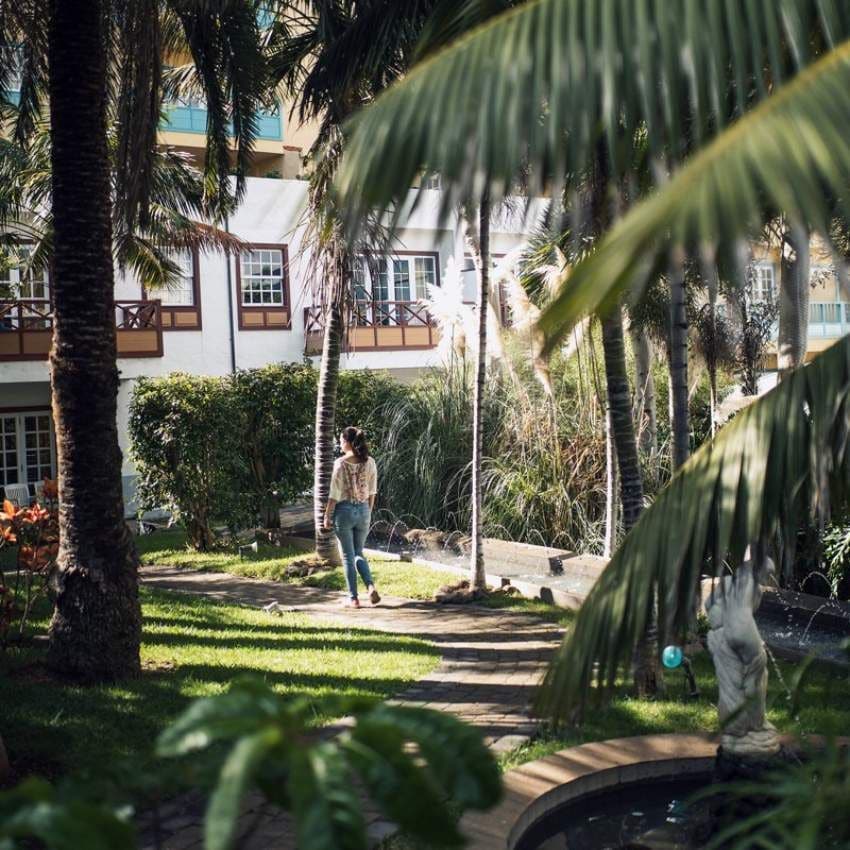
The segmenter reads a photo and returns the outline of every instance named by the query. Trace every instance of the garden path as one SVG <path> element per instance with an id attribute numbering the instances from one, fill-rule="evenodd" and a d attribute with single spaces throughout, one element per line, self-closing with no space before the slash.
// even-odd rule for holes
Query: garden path
<path id="1" fill-rule="evenodd" d="M 379 606 L 356 611 L 342 607 L 339 592 L 217 573 L 206 573 L 167 567 L 146 567 L 140 573 L 145 584 L 163 589 L 198 594 L 232 603 L 263 607 L 276 601 L 283 611 L 295 611 L 319 619 L 423 638 L 439 647 L 443 660 L 434 671 L 399 695 L 397 701 L 451 712 L 480 730 L 486 741 L 497 751 L 511 750 L 533 734 L 536 724 L 529 711 L 530 698 L 563 634 L 558 627 L 527 614 L 473 606 L 437 606 L 433 604 L 385 596 Z M 242 846 L 253 850 L 296 847 L 287 816 L 276 810 L 263 811 L 261 800 L 251 799 L 246 806 L 246 828 L 255 816 L 262 820 L 247 843 Z M 172 850 L 202 847 L 199 806 L 193 805 L 188 812 L 179 808 L 166 813 L 160 829 L 168 836 L 162 847 Z M 392 831 L 391 826 L 372 816 L 369 833 L 377 840 Z"/>

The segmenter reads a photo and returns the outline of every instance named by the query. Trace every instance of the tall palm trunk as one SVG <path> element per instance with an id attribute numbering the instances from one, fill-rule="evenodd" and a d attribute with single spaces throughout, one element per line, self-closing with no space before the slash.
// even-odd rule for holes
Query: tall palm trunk
<path id="1" fill-rule="evenodd" d="M 486 381 L 487 353 L 487 326 L 490 280 L 490 204 L 486 195 L 482 198 L 479 210 L 477 257 L 479 277 L 478 308 L 478 353 L 473 404 L 472 490 L 471 568 L 473 589 L 484 590 L 486 585 L 482 527 L 482 486 L 481 481 L 483 421 L 483 404 Z"/>
<path id="2" fill-rule="evenodd" d="M 610 410 L 606 412 L 605 423 L 606 498 L 605 533 L 603 549 L 603 555 L 606 559 L 611 557 L 616 546 L 617 518 L 618 514 L 617 507 L 617 478 L 616 455 L 614 445 L 613 427 Z"/>
<path id="3" fill-rule="evenodd" d="M 798 225 L 790 225 L 783 237 L 791 250 L 789 257 L 783 250 L 780 266 L 778 366 L 781 377 L 804 363 L 808 344 L 808 331 L 810 288 L 809 282 L 810 274 L 809 231 Z"/>
<path id="4" fill-rule="evenodd" d="M 602 334 L 610 423 L 617 456 L 624 529 L 627 533 L 635 525 L 643 507 L 643 488 L 632 414 L 632 403 L 627 372 L 621 308 L 617 307 L 602 322 Z M 633 664 L 633 675 L 637 696 L 655 695 L 661 685 L 658 645 L 657 622 L 654 603 L 646 631 L 635 652 Z"/>
<path id="5" fill-rule="evenodd" d="M 335 418 L 343 327 L 342 311 L 340 294 L 337 290 L 343 283 L 339 283 L 332 289 L 330 303 L 326 312 L 322 354 L 317 394 L 314 453 L 314 514 L 316 551 L 319 556 L 334 563 L 340 560 L 333 532 L 323 529 L 323 518 L 330 491 L 330 486 L 333 469 L 336 438 Z"/>
<path id="6" fill-rule="evenodd" d="M 688 321 L 686 309 L 684 273 L 681 263 L 676 263 L 671 271 L 670 281 L 670 390 L 672 421 L 672 450 L 673 468 L 677 469 L 688 459 L 690 438 L 688 403 L 689 399 L 688 374 Z"/>
<path id="7" fill-rule="evenodd" d="M 619 474 L 623 524 L 626 533 L 635 525 L 643 506 L 643 487 L 632 413 L 632 401 L 626 363 L 625 345 L 621 309 L 618 307 L 602 320 L 602 340 L 604 356 L 609 413 Z"/>
<path id="8" fill-rule="evenodd" d="M 634 410 L 638 443 L 641 450 L 649 454 L 654 454 L 657 450 L 657 422 L 656 391 L 651 367 L 652 361 L 652 347 L 647 332 L 632 322 L 629 327 L 635 362 L 635 385 Z"/>
<path id="9" fill-rule="evenodd" d="M 49 31 L 50 101 L 54 230 L 54 334 L 50 362 L 53 410 L 58 456 L 60 548 L 56 605 L 50 628 L 49 663 L 53 670 L 89 681 L 105 681 L 138 673 L 141 618 L 138 596 L 137 555 L 125 521 L 121 481 L 121 459 L 116 424 L 118 381 L 113 283 L 110 176 L 106 137 L 107 54 L 106 12 L 102 0 L 52 0 Z"/>

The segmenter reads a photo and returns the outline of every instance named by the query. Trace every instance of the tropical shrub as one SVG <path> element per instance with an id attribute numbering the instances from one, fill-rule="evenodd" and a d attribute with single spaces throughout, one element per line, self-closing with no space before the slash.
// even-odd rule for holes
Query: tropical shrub
<path id="1" fill-rule="evenodd" d="M 190 545 L 203 552 L 214 546 L 213 520 L 225 516 L 232 525 L 244 512 L 237 483 L 243 479 L 245 460 L 240 454 L 239 425 L 228 380 L 177 373 L 164 378 L 138 380 L 130 406 L 129 428 L 132 444 L 132 456 L 138 472 L 137 493 L 142 510 L 168 506 L 185 525 Z"/>
<path id="2" fill-rule="evenodd" d="M 196 701 L 160 736 L 157 747 L 162 775 L 170 775 L 169 761 L 208 757 L 217 777 L 206 811 L 204 843 L 205 850 L 229 850 L 237 845 L 238 822 L 244 796 L 253 788 L 292 814 L 300 850 L 365 850 L 369 846 L 361 795 L 364 790 L 380 811 L 410 836 L 440 847 L 463 846 L 456 815 L 468 809 L 488 809 L 498 802 L 502 792 L 499 766 L 477 732 L 450 714 L 433 710 L 389 705 L 369 698 L 328 696 L 317 702 L 301 697 L 281 697 L 265 684 L 251 680 L 237 683 L 225 694 Z M 125 808 L 93 801 L 83 782 L 56 789 L 41 780 L 31 780 L 0 796 L 0 849 L 14 850 L 37 838 L 47 850 L 132 850 L 138 845 Z M 332 737 L 314 722 L 318 711 L 321 716 L 352 718 L 351 726 Z"/>
<path id="3" fill-rule="evenodd" d="M 579 365 L 556 360 L 552 365 L 554 399 L 550 401 L 531 373 L 532 365 L 506 350 L 507 368 L 489 372 L 484 401 L 483 475 L 484 525 L 486 535 L 593 551 L 601 547 L 605 513 L 605 448 L 600 423 L 603 419 L 592 385 L 579 386 Z M 387 408 L 387 437 L 378 461 L 381 478 L 378 506 L 410 524 L 466 531 L 470 524 L 471 450 L 471 385 L 469 364 L 457 359 L 452 365 L 434 370 L 411 387 L 407 395 Z"/>
<path id="4" fill-rule="evenodd" d="M 336 423 L 338 431 L 349 425 L 353 425 L 365 431 L 371 447 L 379 455 L 389 432 L 388 410 L 408 396 L 410 389 L 384 373 L 367 370 L 344 370 L 340 374 L 337 396 Z"/>
<path id="5" fill-rule="evenodd" d="M 17 639 L 23 637 L 30 614 L 36 601 L 49 592 L 51 578 L 55 570 L 59 544 L 58 515 L 56 499 L 56 483 L 45 479 L 43 503 L 21 508 L 7 500 L 3 502 L 0 512 L 0 651 L 7 647 L 15 632 Z M 2 557 L 7 551 L 11 557 L 7 560 Z"/>
<path id="6" fill-rule="evenodd" d="M 824 553 L 826 565 L 826 574 L 829 582 L 831 595 L 841 599 L 850 599 L 850 523 L 832 523 L 827 529 L 824 535 Z"/>
<path id="7" fill-rule="evenodd" d="M 130 406 L 131 452 L 138 471 L 137 493 L 142 510 L 168 506 L 186 526 L 190 545 L 203 551 L 214 545 L 213 522 L 218 521 L 233 529 L 248 525 L 279 526 L 279 507 L 301 496 L 311 486 L 317 374 L 308 364 L 283 364 L 238 372 L 230 377 L 214 378 L 177 373 L 161 378 L 138 380 Z M 405 397 L 408 389 L 379 372 L 355 371 L 341 373 L 337 422 L 355 422 L 368 433 L 373 447 L 379 455 L 389 427 L 386 409 L 392 402 Z"/>
<path id="8" fill-rule="evenodd" d="M 229 405 L 234 409 L 237 446 L 236 450 L 242 461 L 243 480 L 237 484 L 237 490 L 244 494 L 247 509 L 266 528 L 278 528 L 280 521 L 279 508 L 303 493 L 310 486 L 317 373 L 310 366 L 298 364 L 286 364 L 236 372 L 226 386 Z"/>

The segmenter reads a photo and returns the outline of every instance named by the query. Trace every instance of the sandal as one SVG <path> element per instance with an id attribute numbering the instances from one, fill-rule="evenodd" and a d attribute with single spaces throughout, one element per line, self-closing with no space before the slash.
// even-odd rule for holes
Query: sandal
<path id="1" fill-rule="evenodd" d="M 344 607 L 355 609 L 360 609 L 361 605 L 358 598 L 350 599 L 343 603 Z"/>
<path id="2" fill-rule="evenodd" d="M 373 587 L 369 595 L 370 601 L 372 605 L 376 605 L 380 603 L 381 598 L 377 590 Z"/>

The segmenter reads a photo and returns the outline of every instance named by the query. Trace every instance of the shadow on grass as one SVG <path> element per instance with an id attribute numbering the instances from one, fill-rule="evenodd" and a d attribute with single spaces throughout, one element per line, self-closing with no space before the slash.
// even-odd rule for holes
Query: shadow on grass
<path id="1" fill-rule="evenodd" d="M 259 610 L 141 588 L 145 624 L 142 655 L 144 672 L 137 678 L 108 685 L 86 687 L 51 678 L 44 666 L 45 645 L 39 643 L 0 658 L 0 711 L 3 737 L 18 776 L 31 772 L 52 777 L 61 772 L 105 777 L 118 767 L 134 766 L 135 773 L 144 774 L 152 762 L 152 749 L 159 732 L 196 698 L 225 692 L 234 681 L 247 676 L 261 678 L 281 693 L 314 697 L 330 694 L 353 694 L 385 698 L 404 690 L 439 663 L 439 650 L 411 637 L 315 625 L 294 614 L 287 622 L 277 622 Z M 49 608 L 38 612 L 41 629 L 46 625 Z"/>

